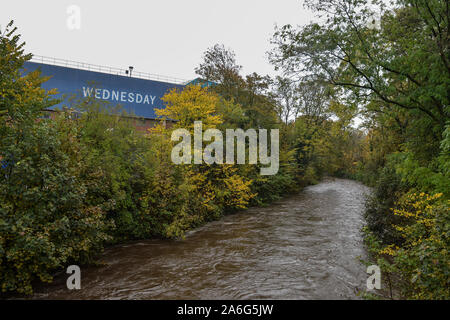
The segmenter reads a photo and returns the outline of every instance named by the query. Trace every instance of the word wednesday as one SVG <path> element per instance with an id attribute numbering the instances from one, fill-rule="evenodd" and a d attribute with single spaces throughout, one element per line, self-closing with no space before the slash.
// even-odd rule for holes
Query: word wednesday
<path id="1" fill-rule="evenodd" d="M 101 89 L 89 87 L 83 87 L 83 93 L 84 97 L 92 97 L 92 95 L 95 99 L 102 100 L 108 100 L 120 102 L 124 102 L 140 104 L 148 104 L 154 105 L 155 100 L 156 96 L 149 95 L 145 95 L 137 93 L 115 90 Z"/>
<path id="2" fill-rule="evenodd" d="M 271 142 L 270 140 L 271 153 L 269 157 L 268 152 L 268 138 L 266 129 L 259 129 L 259 136 L 255 129 L 249 129 L 245 131 L 241 129 L 226 129 L 226 164 L 235 164 L 235 148 L 237 152 L 237 164 L 241 165 L 246 164 L 246 154 L 247 146 L 246 141 L 248 137 L 248 164 L 258 164 L 258 154 L 260 164 L 265 165 L 271 165 L 268 167 L 261 167 L 261 175 L 274 175 L 278 173 L 279 167 L 279 129 L 271 129 Z M 217 129 L 208 129 L 203 134 L 203 125 L 201 121 L 195 121 L 194 126 L 194 164 L 202 164 L 203 160 L 207 164 L 224 164 L 224 159 L 223 136 L 221 131 Z M 188 129 L 177 129 L 172 132 L 171 140 L 175 142 L 183 140 L 173 148 L 171 156 L 173 163 L 178 164 L 192 164 L 192 156 L 191 135 Z M 205 147 L 203 152 L 203 142 L 212 141 L 214 138 L 214 141 Z M 237 146 L 234 145 L 237 138 Z"/>

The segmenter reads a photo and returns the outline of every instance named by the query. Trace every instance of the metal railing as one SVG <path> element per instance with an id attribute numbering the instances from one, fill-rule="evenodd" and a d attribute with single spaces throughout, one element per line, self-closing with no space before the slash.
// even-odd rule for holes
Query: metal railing
<path id="1" fill-rule="evenodd" d="M 113 67 L 104 66 L 86 63 L 63 59 L 56 58 L 37 55 L 33 55 L 31 61 L 34 62 L 53 65 L 74 68 L 84 70 L 97 72 L 110 74 L 124 76 L 130 76 L 126 73 L 130 71 L 124 68 L 124 69 Z M 172 83 L 184 85 L 190 81 L 188 80 L 174 77 L 164 76 L 156 74 L 147 73 L 143 72 L 133 71 L 132 74 L 132 78 L 136 78 L 150 80 Z"/>

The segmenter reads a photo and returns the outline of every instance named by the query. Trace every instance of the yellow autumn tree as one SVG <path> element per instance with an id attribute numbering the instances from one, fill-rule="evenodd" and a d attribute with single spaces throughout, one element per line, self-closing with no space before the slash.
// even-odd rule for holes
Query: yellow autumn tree
<path id="1" fill-rule="evenodd" d="M 221 116 L 217 114 L 217 108 L 221 98 L 216 94 L 207 90 L 209 89 L 198 86 L 193 86 L 191 85 L 181 91 L 173 88 L 169 93 L 165 95 L 162 99 L 166 104 L 166 108 L 156 110 L 156 114 L 161 117 L 167 119 L 173 119 L 177 121 L 174 128 L 178 128 L 193 129 L 195 121 L 202 121 L 203 123 L 204 129 L 213 128 L 223 123 Z"/>
<path id="2" fill-rule="evenodd" d="M 247 179 L 239 174 L 236 166 L 227 164 L 182 164 L 183 182 L 179 190 L 184 193 L 184 203 L 176 218 L 167 228 L 167 236 L 176 237 L 182 236 L 185 230 L 219 217 L 226 212 L 246 208 L 251 200 L 256 195 L 251 192 L 252 180 Z M 170 139 L 172 131 L 183 128 L 194 134 L 194 122 L 201 121 L 203 132 L 209 129 L 215 129 L 224 123 L 218 107 L 228 103 L 215 93 L 199 86 L 188 86 L 182 91 L 174 89 L 161 99 L 166 103 L 166 109 L 159 109 L 155 112 L 163 119 L 172 119 L 177 121 L 170 129 L 162 125 L 150 130 L 151 133 L 157 133 L 166 139 L 169 149 L 175 145 Z M 204 148 L 205 143 L 201 143 Z"/>

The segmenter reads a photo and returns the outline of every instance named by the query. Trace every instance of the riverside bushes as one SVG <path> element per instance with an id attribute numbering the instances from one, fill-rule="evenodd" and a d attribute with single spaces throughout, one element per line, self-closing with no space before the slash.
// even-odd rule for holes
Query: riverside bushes
<path id="1" fill-rule="evenodd" d="M 374 191 L 367 201 L 365 215 L 367 223 L 366 234 L 366 243 L 372 255 L 372 260 L 379 265 L 384 276 L 386 286 L 392 289 L 386 297 L 406 299 L 433 299 L 448 300 L 450 296 L 450 262 L 448 254 L 450 247 L 450 221 L 449 184 L 450 178 L 448 168 L 449 158 L 448 136 L 444 133 L 440 151 L 429 162 L 415 160 L 421 157 L 420 153 L 404 152 L 392 154 L 386 157 L 385 165 L 375 174 L 379 177 L 374 186 Z"/>
<path id="2" fill-rule="evenodd" d="M 8 145 L 2 140 L 2 157 L 8 159 L 7 166 L 1 170 L 0 185 L 0 280 L 2 291 L 14 291 L 31 293 L 31 281 L 36 277 L 43 281 L 50 281 L 52 270 L 62 267 L 70 261 L 88 262 L 93 254 L 98 252 L 105 240 L 107 241 L 105 212 L 101 204 L 94 204 L 89 201 L 88 191 L 94 186 L 100 188 L 98 177 L 102 175 L 101 171 L 90 170 L 80 158 L 81 147 L 73 131 L 63 132 L 58 130 L 57 123 L 40 122 L 18 127 L 12 126 L 7 139 L 15 140 L 14 144 Z"/>
<path id="3" fill-rule="evenodd" d="M 366 242 L 373 256 L 382 270 L 385 278 L 391 283 L 391 279 L 396 279 L 397 295 L 404 298 L 415 299 L 448 300 L 450 293 L 450 262 L 449 258 L 450 238 L 450 201 L 442 199 L 442 193 L 431 195 L 423 193 L 409 193 L 403 195 L 390 210 L 389 216 L 400 218 L 398 223 L 390 225 L 395 231 L 397 236 L 403 240 L 399 243 L 383 241 L 369 228 L 366 229 Z M 390 297 L 395 297 L 391 290 Z"/>

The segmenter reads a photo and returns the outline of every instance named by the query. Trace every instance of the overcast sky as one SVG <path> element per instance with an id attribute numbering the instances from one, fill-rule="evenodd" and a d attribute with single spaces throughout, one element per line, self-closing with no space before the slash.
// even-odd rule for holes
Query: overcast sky
<path id="1" fill-rule="evenodd" d="M 0 26 L 5 26 L 9 20 L 14 19 L 29 52 L 40 55 L 122 68 L 133 65 L 137 71 L 147 72 L 186 79 L 195 79 L 194 68 L 200 63 L 203 52 L 218 42 L 236 51 L 238 63 L 242 65 L 244 75 L 253 72 L 274 75 L 273 67 L 268 63 L 266 53 L 270 48 L 270 40 L 276 24 L 281 26 L 285 24 L 302 25 L 310 22 L 314 16 L 304 8 L 302 0 L 153 0 L 146 1 L 138 0 L 117 1 L 95 0 L 44 0 L 34 1 L 16 0 L 2 3 L 0 13 Z M 77 5 L 81 10 L 81 30 L 70 30 L 67 26 L 68 15 L 67 8 L 71 5 Z"/>

